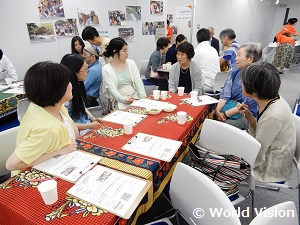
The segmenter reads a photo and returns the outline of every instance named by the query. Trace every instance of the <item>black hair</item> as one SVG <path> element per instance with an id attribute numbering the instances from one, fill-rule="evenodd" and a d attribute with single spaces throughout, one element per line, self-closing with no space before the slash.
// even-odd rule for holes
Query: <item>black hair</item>
<path id="1" fill-rule="evenodd" d="M 298 19 L 296 18 L 291 18 L 288 20 L 288 24 L 292 25 L 298 22 Z"/>
<path id="2" fill-rule="evenodd" d="M 124 39 L 120 37 L 118 37 L 116 38 L 111 39 L 109 43 L 106 47 L 106 49 L 104 53 L 103 54 L 106 58 L 112 57 L 117 53 L 119 57 L 120 53 L 120 50 L 126 45 L 128 45 Z"/>
<path id="3" fill-rule="evenodd" d="M 202 28 L 198 30 L 196 36 L 198 42 L 200 43 L 204 41 L 209 41 L 210 39 L 210 34 L 209 30 L 205 28 Z"/>
<path id="4" fill-rule="evenodd" d="M 179 52 L 187 54 L 188 59 L 191 60 L 195 54 L 193 45 L 186 41 L 187 42 L 183 42 L 177 46 L 176 50 L 178 51 L 176 52 Z"/>
<path id="5" fill-rule="evenodd" d="M 53 106 L 61 100 L 65 94 L 70 81 L 71 73 L 69 69 L 66 66 L 62 65 L 48 61 L 39 62 L 30 67 L 27 71 L 24 78 L 24 87 L 27 98 L 32 102 L 41 107 Z"/>
<path id="6" fill-rule="evenodd" d="M 85 105 L 87 102 L 87 97 L 86 92 L 83 81 L 79 81 L 77 75 L 84 64 L 84 58 L 77 54 L 66 54 L 62 59 L 60 63 L 68 68 L 71 72 L 71 76 L 70 80 L 73 88 L 72 91 L 73 97 L 71 101 L 72 105 L 72 110 L 70 116 L 73 118 L 78 119 L 83 115 L 86 113 Z"/>
<path id="7" fill-rule="evenodd" d="M 3 52 L 0 48 L 0 60 L 1 60 L 3 56 Z"/>
<path id="8" fill-rule="evenodd" d="M 170 21 L 168 19 L 167 21 L 167 25 L 170 25 Z"/>
<path id="9" fill-rule="evenodd" d="M 228 28 L 229 29 L 225 29 L 222 31 L 221 32 L 219 36 L 220 38 L 224 38 L 225 36 L 229 36 L 227 37 L 231 40 L 234 40 L 236 38 L 236 34 L 235 33 L 232 29 Z"/>
<path id="10" fill-rule="evenodd" d="M 176 45 L 178 42 L 178 44 L 186 39 L 187 39 L 183 34 L 179 34 L 179 36 L 178 34 L 175 40 Z"/>
<path id="11" fill-rule="evenodd" d="M 278 94 L 281 83 L 279 72 L 275 66 L 269 63 L 265 63 L 259 64 L 253 63 L 255 64 L 251 64 L 244 69 L 243 69 L 241 74 L 242 82 L 244 89 L 246 93 L 251 94 L 256 93 L 258 98 L 264 100 L 269 100 L 278 97 Z"/>
<path id="12" fill-rule="evenodd" d="M 78 36 L 74 36 L 71 41 L 71 52 L 74 54 L 79 54 L 75 48 L 75 42 L 78 41 L 82 47 L 81 54 L 83 54 L 83 49 L 85 46 L 85 45 L 82 39 Z"/>
<path id="13" fill-rule="evenodd" d="M 156 44 L 157 50 L 159 50 L 163 49 L 163 48 L 168 46 L 169 45 L 169 41 L 168 38 L 164 37 L 162 37 L 158 39 Z"/>
<path id="14" fill-rule="evenodd" d="M 84 28 L 82 32 L 82 39 L 86 41 L 91 40 L 93 40 L 94 37 L 98 37 L 99 35 L 98 31 L 93 27 L 92 26 L 88 26 Z"/>

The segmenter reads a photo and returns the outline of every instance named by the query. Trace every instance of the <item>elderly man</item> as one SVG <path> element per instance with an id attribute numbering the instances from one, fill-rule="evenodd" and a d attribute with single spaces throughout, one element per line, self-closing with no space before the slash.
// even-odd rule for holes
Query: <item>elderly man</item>
<path id="1" fill-rule="evenodd" d="M 82 39 L 89 42 L 92 45 L 99 46 L 101 51 L 102 52 L 98 55 L 102 57 L 103 57 L 106 63 L 108 63 L 112 61 L 112 58 L 107 58 L 103 56 L 104 51 L 105 53 L 106 47 L 110 41 L 110 39 L 105 37 L 100 36 L 98 32 L 95 28 L 91 26 L 86 26 L 82 32 Z"/>
<path id="2" fill-rule="evenodd" d="M 86 80 L 84 81 L 84 85 L 86 90 L 87 96 L 87 103 L 86 107 L 98 106 L 100 104 L 96 101 L 99 97 L 99 91 L 102 80 L 102 68 L 98 61 L 99 57 L 98 49 L 95 48 L 91 46 L 85 46 L 83 50 L 83 56 L 87 64 L 89 69 Z"/>
<path id="3" fill-rule="evenodd" d="M 206 28 L 209 30 L 210 34 L 210 39 L 209 41 L 211 46 L 215 48 L 219 56 L 219 51 L 220 47 L 219 44 L 219 40 L 216 38 L 214 36 L 215 32 L 214 34 L 214 29 L 215 28 L 211 27 Z"/>
<path id="4" fill-rule="evenodd" d="M 0 48 L 0 83 L 4 84 L 6 83 L 5 80 L 7 78 L 11 78 L 12 80 L 12 82 L 14 82 L 18 81 L 18 76 L 16 72 L 16 70 L 9 59 L 8 59 L 6 55 L 4 55 L 2 50 Z"/>
<path id="5" fill-rule="evenodd" d="M 203 78 L 205 79 L 204 88 L 205 92 L 212 92 L 213 90 L 215 76 L 216 76 L 217 72 L 220 72 L 220 68 L 219 59 L 217 52 L 209 43 L 210 35 L 210 33 L 208 29 L 202 28 L 203 29 L 199 29 L 196 35 L 197 39 L 198 45 L 195 50 L 195 55 L 192 59 L 199 65 L 200 65 L 202 73 L 202 82 L 204 81 Z"/>

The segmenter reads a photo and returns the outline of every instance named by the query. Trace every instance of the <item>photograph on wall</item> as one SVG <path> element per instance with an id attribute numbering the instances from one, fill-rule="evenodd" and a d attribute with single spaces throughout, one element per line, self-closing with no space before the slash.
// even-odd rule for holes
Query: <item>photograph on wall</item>
<path id="1" fill-rule="evenodd" d="M 133 20 L 133 21 L 140 20 L 141 20 L 141 6 L 126 6 L 126 17 L 128 21 Z"/>
<path id="2" fill-rule="evenodd" d="M 163 1 L 150 1 L 150 14 L 163 14 L 163 9 L 164 11 L 163 5 Z"/>
<path id="3" fill-rule="evenodd" d="M 26 23 L 28 31 L 29 36 L 30 38 L 30 42 L 42 42 L 55 41 L 55 36 L 53 27 L 53 23 Z"/>
<path id="4" fill-rule="evenodd" d="M 173 30 L 173 34 L 177 34 L 178 33 L 178 29 L 177 26 L 173 26 L 171 27 Z"/>
<path id="5" fill-rule="evenodd" d="M 167 21 L 168 19 L 170 23 L 173 23 L 173 14 L 167 14 Z"/>
<path id="6" fill-rule="evenodd" d="M 108 33 L 108 31 L 96 31 L 98 32 L 100 36 L 109 38 Z"/>
<path id="7" fill-rule="evenodd" d="M 126 25 L 126 21 L 125 12 L 120 10 L 116 10 L 110 11 L 109 9 L 108 13 L 109 21 L 109 25 L 111 26 Z"/>
<path id="8" fill-rule="evenodd" d="M 92 25 L 99 25 L 99 18 L 97 14 L 97 9 L 93 8 L 77 8 L 78 19 L 79 23 L 81 26 Z"/>
<path id="9" fill-rule="evenodd" d="M 155 35 L 155 31 L 154 22 L 143 22 L 142 25 L 142 35 Z"/>
<path id="10" fill-rule="evenodd" d="M 40 18 L 50 18 L 65 17 L 64 12 L 64 10 L 62 0 L 54 0 L 56 1 L 50 0 L 38 0 L 38 6 L 39 14 Z"/>
<path id="11" fill-rule="evenodd" d="M 78 30 L 77 23 L 75 18 L 73 19 L 58 20 L 54 22 L 55 34 L 56 32 L 57 37 L 65 37 L 79 35 Z"/>
<path id="12" fill-rule="evenodd" d="M 118 28 L 119 36 L 120 37 L 121 37 L 127 42 L 133 42 L 134 40 L 134 29 L 132 28 Z"/>

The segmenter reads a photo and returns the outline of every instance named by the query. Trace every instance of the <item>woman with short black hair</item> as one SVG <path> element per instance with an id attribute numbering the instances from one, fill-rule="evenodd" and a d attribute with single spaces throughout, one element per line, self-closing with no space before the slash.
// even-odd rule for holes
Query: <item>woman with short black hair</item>
<path id="1" fill-rule="evenodd" d="M 177 58 L 178 62 L 171 66 L 169 74 L 169 91 L 174 93 L 178 93 L 178 86 L 185 87 L 184 92 L 189 94 L 191 91 L 195 91 L 199 92 L 201 90 L 202 78 L 202 74 L 200 66 L 196 62 L 191 60 L 195 54 L 194 50 L 193 45 L 187 42 L 183 42 L 177 46 Z"/>
<path id="2" fill-rule="evenodd" d="M 262 63 L 261 65 L 253 64 L 247 67 L 243 70 L 241 75 L 242 83 L 242 91 L 245 96 L 254 99 L 257 103 L 259 107 L 257 119 L 249 112 L 247 105 L 243 104 L 237 106 L 241 113 L 245 114 L 245 118 L 249 121 L 249 133 L 261 143 L 261 148 L 255 163 L 254 169 L 256 180 L 264 182 L 278 182 L 287 181 L 290 177 L 292 173 L 292 165 L 296 144 L 296 131 L 293 116 L 290 108 L 286 101 L 278 94 L 281 82 L 278 71 L 272 64 L 266 63 Z"/>
<path id="3" fill-rule="evenodd" d="M 25 75 L 24 82 L 25 93 L 30 101 L 29 106 L 21 122 L 18 132 L 15 151 L 11 154 L 6 163 L 7 170 L 21 170 L 45 161 L 55 156 L 68 153 L 77 149 L 77 145 L 75 140 L 78 136 L 78 131 L 76 126 L 63 105 L 64 102 L 72 99 L 72 86 L 70 82 L 71 71 L 64 66 L 56 63 L 48 62 L 39 62 L 28 69 Z"/>

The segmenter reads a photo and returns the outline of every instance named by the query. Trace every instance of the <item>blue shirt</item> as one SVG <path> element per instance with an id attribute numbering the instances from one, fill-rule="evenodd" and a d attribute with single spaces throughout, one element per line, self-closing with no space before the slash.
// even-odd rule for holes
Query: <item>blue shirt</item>
<path id="1" fill-rule="evenodd" d="M 237 42 L 235 41 L 233 41 L 228 49 L 225 51 L 224 52 L 223 58 L 227 61 L 228 61 L 229 65 L 229 68 L 233 70 L 236 69 L 236 58 L 239 46 Z"/>
<path id="2" fill-rule="evenodd" d="M 243 95 L 242 92 L 241 70 L 239 69 L 234 69 L 230 74 L 225 82 L 224 87 L 221 92 L 220 95 L 220 99 L 223 99 L 227 101 L 232 100 L 234 100 L 240 103 L 244 103 L 248 105 L 250 110 L 255 118 L 257 117 L 257 104 L 252 98 L 248 98 Z"/>
<path id="3" fill-rule="evenodd" d="M 86 91 L 87 96 L 90 96 L 95 98 L 98 99 L 100 94 L 99 93 L 100 86 L 102 81 L 102 67 L 97 60 L 94 63 L 89 66 L 89 69 L 87 77 L 85 81 L 84 80 L 84 84 Z"/>

